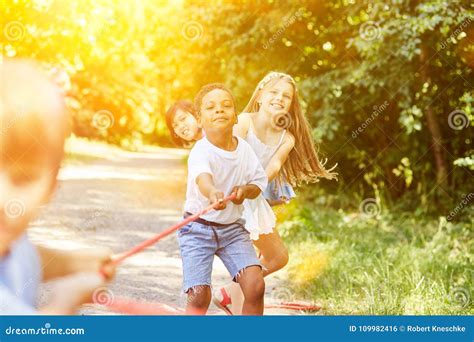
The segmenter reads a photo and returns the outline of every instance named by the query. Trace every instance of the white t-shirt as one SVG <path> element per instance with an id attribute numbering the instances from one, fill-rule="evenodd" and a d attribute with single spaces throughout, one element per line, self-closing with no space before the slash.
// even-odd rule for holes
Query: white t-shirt
<path id="1" fill-rule="evenodd" d="M 40 259 L 36 249 L 30 242 L 25 234 L 13 243 L 8 254 L 4 257 L 0 259 L 0 315 L 20 315 L 22 314 L 29 315 L 37 313 L 35 309 L 39 284 L 42 276 Z"/>
<path id="2" fill-rule="evenodd" d="M 184 208 L 185 211 L 194 214 L 209 206 L 209 199 L 202 195 L 196 183 L 196 178 L 203 173 L 207 173 L 212 175 L 214 186 L 226 196 L 229 196 L 234 186 L 251 184 L 255 185 L 264 191 L 268 182 L 268 178 L 255 153 L 246 141 L 237 136 L 239 146 L 233 151 L 227 151 L 214 146 L 205 136 L 195 144 L 190 153 L 188 161 L 188 174 L 186 200 Z M 213 222 L 225 224 L 233 223 L 242 217 L 243 209 L 243 205 L 236 205 L 229 201 L 225 210 L 212 210 L 206 214 L 201 216 L 204 219 Z"/>

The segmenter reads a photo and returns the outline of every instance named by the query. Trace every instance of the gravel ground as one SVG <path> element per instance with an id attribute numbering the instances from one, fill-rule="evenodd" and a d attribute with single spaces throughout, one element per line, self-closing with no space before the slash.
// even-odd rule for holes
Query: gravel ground
<path id="1" fill-rule="evenodd" d="M 185 195 L 185 166 L 184 159 L 186 151 L 174 149 L 155 148 L 142 152 L 128 152 L 113 148 L 99 152 L 92 158 L 67 161 L 60 173 L 58 189 L 50 204 L 43 209 L 41 215 L 32 225 L 30 232 L 32 240 L 49 246 L 66 249 L 108 246 L 116 253 L 124 251 L 170 226 L 182 218 L 182 207 Z M 180 308 L 184 308 L 185 296 L 181 294 L 182 270 L 176 236 L 172 234 L 147 250 L 125 261 L 118 269 L 116 277 L 105 294 L 109 298 L 122 297 L 141 301 L 169 304 Z M 278 297 L 284 299 L 290 296 L 277 275 L 266 278 L 266 303 L 271 303 L 276 291 L 280 291 Z M 216 288 L 229 282 L 229 275 L 220 260 L 216 258 L 213 271 L 213 283 Z M 99 305 L 87 305 L 81 310 L 81 314 L 115 314 Z M 39 299 L 43 301 L 47 299 L 50 285 L 44 285 Z M 266 311 L 266 314 L 295 314 L 273 309 Z M 211 304 L 209 314 L 222 314 L 222 312 Z"/>

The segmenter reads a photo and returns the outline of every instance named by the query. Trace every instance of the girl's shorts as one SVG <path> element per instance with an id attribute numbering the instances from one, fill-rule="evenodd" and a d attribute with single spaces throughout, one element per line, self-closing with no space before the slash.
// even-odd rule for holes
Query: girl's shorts
<path id="1" fill-rule="evenodd" d="M 292 198 L 297 197 L 295 193 L 292 186 L 284 180 L 279 180 L 275 179 L 269 183 L 263 194 L 266 199 L 270 201 L 282 201 L 289 202 Z"/>

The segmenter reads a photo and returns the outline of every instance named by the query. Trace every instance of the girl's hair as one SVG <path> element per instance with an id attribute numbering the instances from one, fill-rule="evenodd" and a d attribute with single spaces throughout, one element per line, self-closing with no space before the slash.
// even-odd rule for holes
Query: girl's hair
<path id="1" fill-rule="evenodd" d="M 202 104 L 202 100 L 205 95 L 210 92 L 216 89 L 220 89 L 227 92 L 231 97 L 233 102 L 234 108 L 236 108 L 236 102 L 234 97 L 232 93 L 229 88 L 227 88 L 224 84 L 220 83 L 209 83 L 211 84 L 204 85 L 199 91 L 195 98 L 194 104 L 197 111 L 197 114 L 200 115 L 200 109 Z"/>
<path id="2" fill-rule="evenodd" d="M 166 121 L 167 126 L 171 134 L 171 137 L 175 145 L 181 147 L 188 145 L 189 143 L 185 140 L 179 137 L 175 132 L 173 126 L 173 121 L 177 111 L 180 110 L 187 112 L 197 118 L 197 113 L 192 102 L 187 100 L 179 100 L 174 103 L 167 111 L 165 115 Z"/>
<path id="3" fill-rule="evenodd" d="M 295 137 L 295 144 L 281 170 L 281 176 L 294 186 L 299 185 L 303 182 L 317 182 L 319 177 L 330 179 L 337 179 L 337 173 L 331 171 L 337 166 L 337 164 L 329 169 L 324 168 L 327 160 L 322 162 L 318 159 L 316 147 L 311 135 L 311 128 L 308 121 L 303 114 L 299 101 L 297 88 L 294 79 L 290 76 L 286 74 L 277 72 L 269 72 L 258 84 L 249 102 L 242 112 L 254 113 L 259 111 L 260 107 L 259 99 L 263 90 L 274 85 L 280 80 L 284 80 L 290 83 L 293 87 L 294 92 L 292 102 L 289 110 L 290 118 L 290 125 L 286 128 Z"/>

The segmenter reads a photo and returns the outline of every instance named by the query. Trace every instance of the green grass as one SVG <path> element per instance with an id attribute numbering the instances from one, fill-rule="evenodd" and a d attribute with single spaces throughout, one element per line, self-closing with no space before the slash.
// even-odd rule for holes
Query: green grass
<path id="1" fill-rule="evenodd" d="M 287 269 L 294 290 L 301 296 L 322 304 L 324 314 L 417 315 L 448 315 L 473 314 L 473 281 L 474 277 L 473 258 L 473 221 L 450 223 L 444 217 L 426 218 L 415 217 L 410 213 L 397 212 L 383 213 L 375 217 L 365 216 L 357 212 L 349 212 L 316 205 L 294 203 L 276 212 L 280 222 L 279 229 L 290 251 L 290 263 Z"/>

